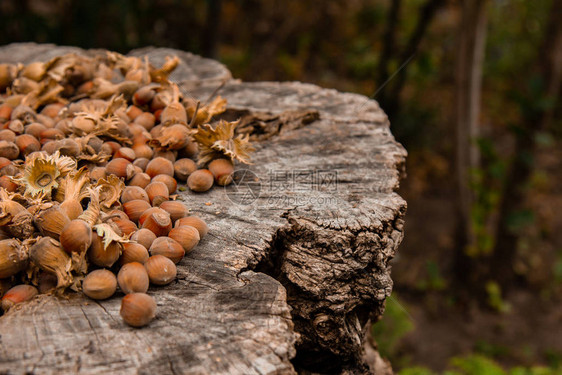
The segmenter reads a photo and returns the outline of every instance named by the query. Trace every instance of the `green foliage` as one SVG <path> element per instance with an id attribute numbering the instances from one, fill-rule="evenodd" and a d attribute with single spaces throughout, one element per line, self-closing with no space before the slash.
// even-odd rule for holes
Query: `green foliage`
<path id="1" fill-rule="evenodd" d="M 442 275 L 438 265 L 435 261 L 429 260 L 426 262 L 426 266 L 427 278 L 419 280 L 419 281 L 416 285 L 418 289 L 425 291 L 441 291 L 447 288 L 447 281 Z"/>
<path id="2" fill-rule="evenodd" d="M 399 301 L 395 293 L 394 293 L 387 299 L 385 312 L 382 320 L 372 326 L 372 333 L 378 345 L 378 349 L 382 356 L 388 358 L 395 358 L 396 351 L 399 340 L 405 336 L 406 334 L 414 329 L 414 325 L 409 314 L 406 307 Z"/>
<path id="3" fill-rule="evenodd" d="M 463 357 L 455 357 L 450 360 L 450 369 L 443 372 L 442 375 L 562 375 L 562 369 L 556 366 L 546 367 L 539 366 L 527 367 L 514 367 L 508 370 L 503 369 L 499 364 L 489 357 L 477 354 L 473 354 Z M 399 371 L 397 375 L 440 375 L 424 367 L 416 366 L 416 367 L 405 368 Z"/>
<path id="4" fill-rule="evenodd" d="M 502 181 L 505 174 L 505 162 L 496 150 L 496 147 L 490 139 L 480 138 L 477 143 L 482 159 L 482 167 L 473 169 L 470 178 L 470 186 L 475 196 L 474 203 L 471 209 L 471 216 L 472 226 L 476 239 L 476 243 L 474 247 L 467 249 L 467 254 L 473 257 L 485 255 L 489 255 L 493 249 L 495 244 L 494 229 L 490 222 L 493 215 L 497 208 L 501 194 Z"/>
<path id="5" fill-rule="evenodd" d="M 511 310 L 511 305 L 505 301 L 502 297 L 501 289 L 498 283 L 492 281 L 488 281 L 485 286 L 485 288 L 488 297 L 487 301 L 488 305 L 494 309 L 499 312 L 506 313 Z"/>

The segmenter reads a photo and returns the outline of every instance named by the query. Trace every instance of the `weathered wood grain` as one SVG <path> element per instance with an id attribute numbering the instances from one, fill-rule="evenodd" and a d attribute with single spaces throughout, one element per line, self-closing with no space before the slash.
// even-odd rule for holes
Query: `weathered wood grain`
<path id="1" fill-rule="evenodd" d="M 210 233 L 178 266 L 178 279 L 176 283 L 148 291 L 158 302 L 158 318 L 146 328 L 133 329 L 124 325 L 119 316 L 120 297 L 97 303 L 76 294 L 66 299 L 44 296 L 13 309 L 0 318 L 0 373 L 58 373 L 235 374 L 287 374 L 301 372 L 361 373 L 370 371 L 363 357 L 363 340 L 368 321 L 380 317 L 392 288 L 389 263 L 403 236 L 403 218 L 407 204 L 396 193 L 406 154 L 390 133 L 388 119 L 376 102 L 359 95 L 348 94 L 295 82 L 269 82 L 247 83 L 231 79 L 228 70 L 219 63 L 179 51 L 151 48 L 131 52 L 136 55 L 147 53 L 152 61 L 162 61 L 165 55 L 176 53 L 182 60 L 174 79 L 195 97 L 204 100 L 224 81 L 228 81 L 219 93 L 228 99 L 229 115 L 258 112 L 274 116 L 289 111 L 317 111 L 320 119 L 300 126 L 277 127 L 277 133 L 258 144 L 248 173 L 236 172 L 237 183 L 224 189 L 215 187 L 207 194 L 182 193 L 180 199 L 209 223 Z M 0 47 L 0 61 L 25 62 L 47 59 L 71 49 L 61 47 L 28 44 Z"/>

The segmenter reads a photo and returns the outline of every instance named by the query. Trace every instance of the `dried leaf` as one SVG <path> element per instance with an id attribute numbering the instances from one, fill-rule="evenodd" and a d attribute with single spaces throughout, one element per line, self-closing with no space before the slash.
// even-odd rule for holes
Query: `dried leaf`
<path id="1" fill-rule="evenodd" d="M 232 161 L 237 160 L 245 164 L 251 164 L 249 155 L 254 149 L 249 142 L 248 134 L 244 136 L 239 135 L 235 138 L 235 129 L 239 122 L 229 122 L 222 120 L 214 128 L 209 124 L 198 127 L 197 131 L 193 136 L 194 140 L 200 145 L 199 160 L 199 164 L 203 165 L 217 158 L 225 157 L 231 159 Z"/>

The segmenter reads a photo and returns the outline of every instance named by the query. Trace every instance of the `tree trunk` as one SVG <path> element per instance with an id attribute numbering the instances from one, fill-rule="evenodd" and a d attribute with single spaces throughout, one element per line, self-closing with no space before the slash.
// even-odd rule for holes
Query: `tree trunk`
<path id="1" fill-rule="evenodd" d="M 562 77 L 562 27 L 560 21 L 560 14 L 562 14 L 562 2 L 553 0 L 549 19 L 542 45 L 537 56 L 537 65 L 540 69 L 540 75 L 545 88 L 543 100 L 550 100 L 552 105 L 545 109 L 540 109 L 523 118 L 523 123 L 517 128 L 514 158 L 505 179 L 499 215 L 496 243 L 490 268 L 490 275 L 505 289 L 509 289 L 515 279 L 513 263 L 517 250 L 518 234 L 509 228 L 508 222 L 511 215 L 525 209 L 526 188 L 534 168 L 535 155 L 538 150 L 534 140 L 536 135 L 540 132 L 548 130 L 552 120 L 560 92 Z M 529 100 L 537 100 L 536 97 Z"/>
<path id="2" fill-rule="evenodd" d="M 401 64 L 396 72 L 392 73 L 396 75 L 393 78 L 391 74 L 392 83 L 387 89 L 387 93 L 383 96 L 385 100 L 380 102 L 391 119 L 396 114 L 399 107 L 401 92 L 406 81 L 408 66 L 410 62 L 414 57 L 417 52 L 420 45 L 430 24 L 438 10 L 445 4 L 445 0 L 428 0 L 421 9 L 418 21 L 411 35 L 405 48 L 400 55 L 400 59 L 397 63 Z"/>
<path id="3" fill-rule="evenodd" d="M 464 0 L 462 4 L 460 29 L 458 45 L 456 95 L 456 153 L 457 205 L 458 217 L 457 242 L 455 258 L 456 277 L 459 285 L 468 285 L 475 288 L 470 292 L 481 292 L 482 280 L 479 280 L 481 273 L 478 269 L 478 262 L 467 254 L 467 250 L 477 246 L 471 215 L 471 211 L 475 201 L 470 185 L 471 171 L 480 166 L 479 151 L 476 142 L 479 135 L 479 119 L 481 95 L 482 69 L 485 47 L 487 19 L 486 14 L 486 0 Z"/>
<path id="4" fill-rule="evenodd" d="M 401 5 L 401 0 L 392 0 L 387 19 L 387 23 L 383 40 L 383 48 L 381 52 L 378 67 L 378 72 L 377 87 L 380 87 L 386 83 L 389 77 L 388 66 L 394 55 L 394 48 L 396 36 L 398 20 L 398 17 Z M 377 98 L 381 102 L 385 103 L 385 90 L 381 90 Z"/>
<path id="5" fill-rule="evenodd" d="M 136 374 L 294 374 L 297 370 L 339 373 L 367 373 L 369 368 L 364 360 L 363 342 L 369 320 L 375 321 L 382 316 L 385 300 L 393 290 L 389 264 L 403 236 L 403 218 L 407 204 L 396 193 L 406 153 L 390 134 L 388 119 L 377 103 L 359 95 L 342 93 L 307 84 L 266 82 L 246 83 L 231 79 L 230 73 L 219 63 L 176 50 L 148 48 L 131 52 L 137 56 L 147 54 L 151 63 L 159 66 L 167 55 L 176 54 L 182 61 L 171 78 L 182 85 L 191 95 L 204 101 L 224 79 L 228 81 L 220 92 L 228 101 L 228 116 L 242 116 L 246 131 L 258 140 L 252 166 L 235 172 L 235 183 L 225 189 L 216 187 L 204 194 L 181 192 L 179 199 L 185 201 L 191 211 L 207 221 L 210 232 L 179 264 L 177 282 L 150 290 L 158 305 L 157 318 L 147 327 L 136 330 L 125 325 L 119 315 L 120 297 L 95 302 L 72 292 L 67 299 L 44 295 L 12 309 L 0 319 L 0 373 L 84 374 L 105 373 Z M 29 63 L 69 52 L 88 53 L 75 48 L 46 45 L 20 44 L 0 48 L 0 61 Z"/>

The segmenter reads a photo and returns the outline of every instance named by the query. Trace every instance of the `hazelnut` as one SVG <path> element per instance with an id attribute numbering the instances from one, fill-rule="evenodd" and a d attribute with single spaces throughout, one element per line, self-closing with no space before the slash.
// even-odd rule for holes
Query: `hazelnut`
<path id="1" fill-rule="evenodd" d="M 151 255 L 144 265 L 151 283 L 157 285 L 166 285 L 170 283 L 175 279 L 177 274 L 177 270 L 175 265 L 173 261 L 166 257 L 162 255 Z"/>
<path id="2" fill-rule="evenodd" d="M 144 293 L 148 290 L 149 284 L 149 277 L 145 268 L 142 263 L 136 262 L 131 262 L 123 265 L 120 270 L 117 277 L 118 283 L 123 293 L 127 294 L 139 292 Z"/>
<path id="3" fill-rule="evenodd" d="M 104 269 L 98 269 L 87 274 L 83 281 L 82 285 L 83 293 L 87 296 L 93 299 L 100 300 L 109 298 L 115 293 L 117 286 L 117 280 L 115 276 L 111 271 Z"/>
<path id="4" fill-rule="evenodd" d="M 120 315 L 127 324 L 134 327 L 141 327 L 147 325 L 155 318 L 156 312 L 156 303 L 152 297 L 144 293 L 131 293 L 124 297 L 121 304 Z"/>

